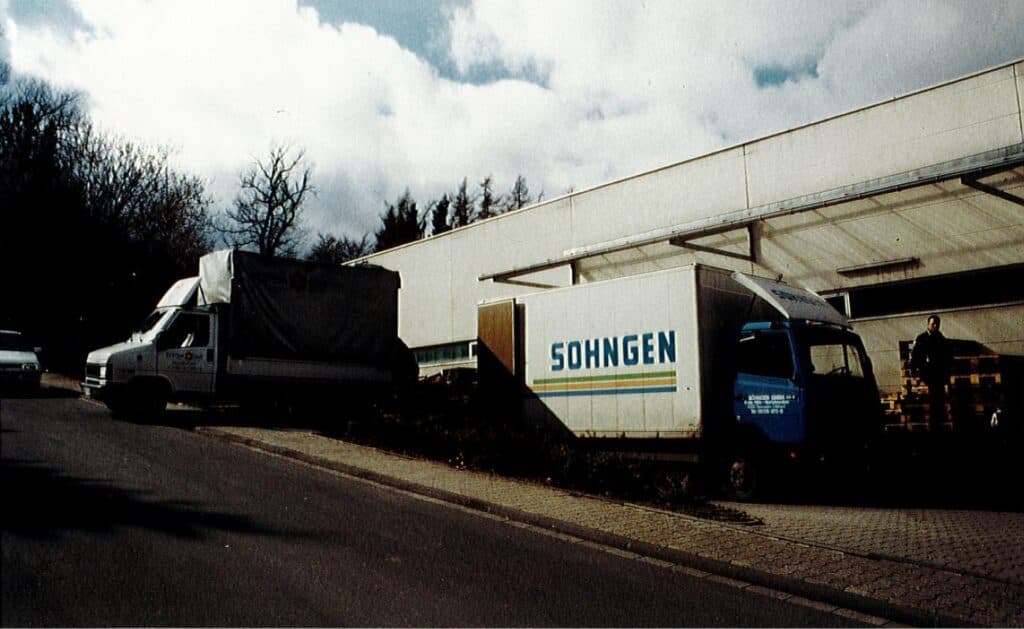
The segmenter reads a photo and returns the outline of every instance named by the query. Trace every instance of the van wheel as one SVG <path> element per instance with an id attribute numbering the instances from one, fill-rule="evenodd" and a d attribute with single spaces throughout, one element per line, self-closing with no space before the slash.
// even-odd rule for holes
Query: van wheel
<path id="1" fill-rule="evenodd" d="M 724 489 L 727 497 L 740 501 L 752 500 L 758 493 L 759 485 L 758 470 L 752 457 L 748 456 L 735 456 L 728 459 L 725 469 Z"/>

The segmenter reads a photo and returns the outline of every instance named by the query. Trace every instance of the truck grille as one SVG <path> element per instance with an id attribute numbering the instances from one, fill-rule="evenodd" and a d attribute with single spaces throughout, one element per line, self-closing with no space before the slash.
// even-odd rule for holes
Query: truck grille
<path id="1" fill-rule="evenodd" d="M 100 372 L 101 366 L 97 364 L 86 364 L 86 377 L 94 378 L 98 379 L 100 376 Z"/>

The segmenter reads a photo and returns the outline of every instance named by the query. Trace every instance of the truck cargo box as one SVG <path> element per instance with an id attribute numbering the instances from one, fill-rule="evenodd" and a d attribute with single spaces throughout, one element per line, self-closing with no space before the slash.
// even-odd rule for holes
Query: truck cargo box
<path id="1" fill-rule="evenodd" d="M 480 306 L 480 344 L 497 368 L 517 372 L 513 375 L 526 392 L 524 413 L 535 421 L 549 423 L 553 417 L 578 437 L 693 438 L 703 430 L 702 418 L 727 415 L 731 399 L 724 385 L 732 380 L 714 376 L 730 369 L 728 348 L 745 318 L 778 316 L 776 311 L 733 279 L 730 272 L 696 265 L 672 270 L 542 292 L 515 298 L 514 304 L 497 302 Z M 519 316 L 498 314 L 517 307 Z M 509 356 L 518 347 L 521 357 Z M 522 338 L 511 341 L 516 331 Z"/>
<path id="2" fill-rule="evenodd" d="M 200 259 L 199 305 L 221 305 L 229 314 L 222 341 L 228 355 L 234 359 L 255 357 L 310 361 L 351 362 L 387 365 L 395 350 L 399 279 L 398 273 L 374 266 L 351 267 L 267 257 L 239 250 L 225 250 L 207 254 Z"/>

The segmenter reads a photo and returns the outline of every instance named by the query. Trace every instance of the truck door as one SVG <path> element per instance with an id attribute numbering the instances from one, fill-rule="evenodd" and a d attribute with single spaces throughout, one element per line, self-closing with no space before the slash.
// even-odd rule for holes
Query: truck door
<path id="1" fill-rule="evenodd" d="M 772 442 L 801 443 L 805 437 L 805 426 L 803 408 L 803 393 L 798 381 L 790 336 L 787 329 L 769 329 L 743 332 L 740 337 L 737 355 L 737 371 L 734 389 L 734 414 L 741 429 L 752 429 Z"/>
<path id="2" fill-rule="evenodd" d="M 807 330 L 801 335 L 806 365 L 802 370 L 805 374 L 805 391 L 808 421 L 808 437 L 829 450 L 848 448 L 872 429 L 878 410 L 878 395 L 870 365 L 866 359 L 859 339 L 850 333 L 827 328 L 819 330 Z"/>
<path id="3" fill-rule="evenodd" d="M 211 316 L 206 313 L 179 312 L 174 321 L 157 337 L 157 372 L 168 379 L 174 392 L 208 394 L 213 392 L 214 376 L 216 367 L 214 345 L 211 333 Z"/>

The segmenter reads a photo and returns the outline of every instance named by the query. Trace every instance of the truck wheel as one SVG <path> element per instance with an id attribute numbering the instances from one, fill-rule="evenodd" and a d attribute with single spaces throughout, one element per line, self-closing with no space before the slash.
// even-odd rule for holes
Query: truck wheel
<path id="1" fill-rule="evenodd" d="M 142 419 L 146 416 L 157 416 L 165 412 L 169 396 L 169 392 L 165 385 L 137 384 L 109 399 L 105 403 L 115 418 L 122 418 L 132 420 Z"/>
<path id="2" fill-rule="evenodd" d="M 104 402 L 105 404 L 115 418 L 121 417 L 130 412 L 130 400 L 123 395 L 118 395 L 107 398 Z"/>
<path id="3" fill-rule="evenodd" d="M 759 486 L 758 470 L 753 458 L 749 456 L 735 456 L 728 459 L 725 471 L 725 493 L 729 498 L 741 501 L 751 500 L 757 495 Z"/>
<path id="4" fill-rule="evenodd" d="M 153 415 L 162 415 L 166 410 L 169 396 L 164 387 L 156 386 L 150 394 L 146 404 L 146 410 Z"/>

